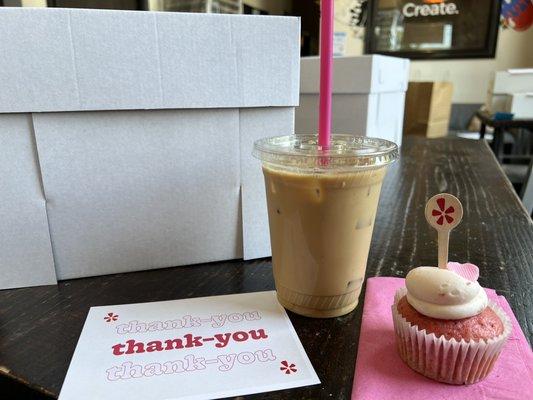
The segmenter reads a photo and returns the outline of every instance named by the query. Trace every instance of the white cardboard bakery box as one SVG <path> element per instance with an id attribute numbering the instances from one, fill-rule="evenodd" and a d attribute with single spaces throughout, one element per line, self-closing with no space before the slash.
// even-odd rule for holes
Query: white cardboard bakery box
<path id="1" fill-rule="evenodd" d="M 510 113 L 514 114 L 513 118 L 518 119 L 533 119 L 533 91 L 529 92 L 521 93 L 514 93 L 507 96 L 506 111 Z"/>
<path id="2" fill-rule="evenodd" d="M 336 133 L 345 133 L 382 138 L 392 141 L 400 145 L 402 140 L 405 94 L 408 84 L 409 60 L 393 57 L 377 55 L 366 55 L 354 57 L 338 57 L 334 58 L 332 113 L 332 131 Z M 295 128 L 296 133 L 316 133 L 318 124 L 319 79 L 320 69 L 319 57 L 305 57 L 301 59 L 300 92 L 300 105 L 296 110 L 296 117 Z"/>
<path id="3" fill-rule="evenodd" d="M 496 71 L 491 74 L 487 95 L 487 101 L 486 105 L 489 112 L 493 113 L 500 112 L 509 112 L 508 106 L 509 106 L 508 96 L 516 93 L 533 92 L 533 68 L 526 68 L 522 69 L 511 69 L 500 71 Z"/>
<path id="4" fill-rule="evenodd" d="M 62 9 L 0 8 L 0 143 L 2 147 L 0 191 L 0 288 L 48 284 L 56 280 L 238 258 L 255 258 L 271 255 L 261 163 L 251 157 L 252 142 L 260 137 L 294 133 L 294 108 L 298 103 L 299 65 L 299 18 L 279 17 Z"/>

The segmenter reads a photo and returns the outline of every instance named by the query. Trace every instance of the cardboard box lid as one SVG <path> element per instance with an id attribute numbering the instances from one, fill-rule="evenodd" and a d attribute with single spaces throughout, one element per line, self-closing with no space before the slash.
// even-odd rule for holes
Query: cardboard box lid
<path id="1" fill-rule="evenodd" d="M 488 91 L 489 93 L 498 94 L 510 94 L 527 91 L 533 91 L 533 68 L 527 68 L 523 69 L 510 69 L 503 71 L 496 71 L 492 73 Z"/>
<path id="2" fill-rule="evenodd" d="M 354 57 L 334 57 L 333 93 L 342 94 L 390 92 L 405 92 L 407 88 L 409 69 L 409 59 L 377 55 L 366 55 Z M 319 63 L 319 57 L 303 57 L 301 61 L 300 89 L 301 93 L 318 93 L 320 72 Z"/>
<path id="3" fill-rule="evenodd" d="M 524 92 L 522 93 L 516 93 L 506 96 L 505 111 L 513 113 L 515 119 L 526 119 L 533 118 L 533 92 Z"/>
<path id="4" fill-rule="evenodd" d="M 187 108 L 224 108 L 276 106 L 294 106 L 298 104 L 299 44 L 299 18 L 233 15 L 43 8 L 2 8 L 0 14 L 0 112 L 22 112 Z"/>
<path id="5" fill-rule="evenodd" d="M 523 92 L 510 94 L 506 95 L 508 98 L 515 99 L 524 100 L 533 101 L 533 91 L 528 91 L 530 92 Z"/>

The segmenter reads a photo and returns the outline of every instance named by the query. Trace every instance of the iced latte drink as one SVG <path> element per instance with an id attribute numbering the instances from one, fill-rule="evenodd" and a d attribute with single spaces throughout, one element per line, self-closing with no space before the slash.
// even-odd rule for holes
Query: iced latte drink
<path id="1" fill-rule="evenodd" d="M 256 142 L 253 154 L 262 160 L 266 189 L 275 284 L 279 301 L 286 308 L 296 313 L 312 317 L 333 317 L 346 314 L 356 307 L 363 282 L 382 182 L 388 165 L 398 157 L 397 146 L 393 143 L 384 140 L 346 135 L 334 135 L 330 150 L 321 150 L 316 143 L 316 135 L 293 135 L 266 139 Z"/>

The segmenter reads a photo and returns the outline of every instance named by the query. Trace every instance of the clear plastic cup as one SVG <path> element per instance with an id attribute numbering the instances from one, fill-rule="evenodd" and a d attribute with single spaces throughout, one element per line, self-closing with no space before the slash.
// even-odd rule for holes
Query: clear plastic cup
<path id="1" fill-rule="evenodd" d="M 262 161 L 267 198 L 274 277 L 279 302 L 286 308 L 298 314 L 313 317 L 334 317 L 350 313 L 357 305 L 365 273 L 368 255 L 382 182 L 388 166 L 398 158 L 398 146 L 387 140 L 359 136 L 335 134 L 329 149 L 325 150 L 318 145 L 316 135 L 294 135 L 266 138 L 255 142 L 253 154 Z"/>

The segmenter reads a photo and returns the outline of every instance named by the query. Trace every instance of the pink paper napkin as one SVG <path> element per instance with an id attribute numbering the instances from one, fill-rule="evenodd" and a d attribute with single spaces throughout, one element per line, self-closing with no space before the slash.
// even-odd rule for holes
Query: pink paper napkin
<path id="1" fill-rule="evenodd" d="M 493 289 L 486 289 L 490 299 L 498 303 L 511 319 L 513 330 L 493 370 L 487 378 L 479 383 L 467 386 L 457 386 L 436 382 L 413 371 L 400 359 L 396 349 L 391 310 L 395 291 L 404 285 L 404 279 L 398 278 L 376 277 L 367 280 L 365 299 L 352 394 L 352 399 L 361 400 L 429 400 L 449 400 L 453 399 L 484 400 L 494 399 L 500 400 L 533 399 L 533 353 L 507 301 L 503 296 L 498 296 Z"/>

